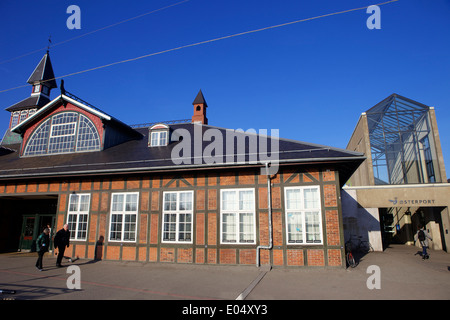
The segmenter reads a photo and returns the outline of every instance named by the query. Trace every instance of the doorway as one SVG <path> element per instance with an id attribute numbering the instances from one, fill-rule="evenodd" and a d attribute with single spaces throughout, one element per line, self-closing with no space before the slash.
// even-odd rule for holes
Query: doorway
<path id="1" fill-rule="evenodd" d="M 50 243 L 49 248 L 52 248 L 52 242 L 54 230 L 55 222 L 55 215 L 45 214 L 37 214 L 33 215 L 22 215 L 22 229 L 20 242 L 19 247 L 19 251 L 27 251 L 36 252 L 36 241 L 39 235 L 43 232 L 44 228 L 48 227 L 50 230 Z"/>

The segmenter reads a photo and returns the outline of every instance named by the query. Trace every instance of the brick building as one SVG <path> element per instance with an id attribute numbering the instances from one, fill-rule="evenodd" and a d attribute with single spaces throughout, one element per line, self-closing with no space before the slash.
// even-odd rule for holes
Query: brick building
<path id="1" fill-rule="evenodd" d="M 31 97 L 6 109 L 12 114 L 10 124 L 0 146 L 0 252 L 32 249 L 34 241 L 44 226 L 51 225 L 53 235 L 65 223 L 69 224 L 71 232 L 71 245 L 66 253 L 83 258 L 94 259 L 97 241 L 104 238 L 98 252 L 102 259 L 131 261 L 203 264 L 257 265 L 264 264 L 289 267 L 306 266 L 345 267 L 343 226 L 340 194 L 342 186 L 364 160 L 363 154 L 325 146 L 272 137 L 256 132 L 231 130 L 208 125 L 206 114 L 208 106 L 201 90 L 193 101 L 193 118 L 187 121 L 155 123 L 132 127 L 61 88 L 61 94 L 50 100 L 50 91 L 56 87 L 49 56 L 47 52 L 28 81 L 33 87 Z"/>

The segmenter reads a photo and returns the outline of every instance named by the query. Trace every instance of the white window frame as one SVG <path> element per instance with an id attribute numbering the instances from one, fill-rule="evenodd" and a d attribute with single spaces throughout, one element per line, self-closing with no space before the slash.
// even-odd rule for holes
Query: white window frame
<path id="1" fill-rule="evenodd" d="M 193 244 L 194 228 L 194 192 L 190 190 L 184 191 L 169 191 L 163 192 L 163 207 L 162 224 L 162 228 L 161 239 L 162 243 L 170 243 L 189 244 Z M 191 204 L 190 209 L 181 209 L 181 193 L 187 193 L 191 195 Z M 166 194 L 176 194 L 175 204 L 175 208 L 166 209 Z M 190 240 L 180 240 L 181 233 L 188 233 L 184 227 L 185 230 L 181 230 L 181 226 L 183 223 L 190 226 Z M 165 233 L 170 232 L 175 232 L 175 240 L 169 240 L 165 239 Z M 175 230 L 166 230 L 166 224 L 169 223 L 175 224 Z M 190 222 L 182 221 L 180 217 L 184 215 L 190 215 Z M 166 222 L 166 217 L 170 216 L 175 216 L 175 221 L 170 222 Z"/>
<path id="2" fill-rule="evenodd" d="M 239 188 L 237 189 L 220 189 L 220 244 L 241 245 L 252 245 L 256 244 L 256 217 L 255 188 Z M 251 222 L 252 226 L 250 236 L 253 240 L 241 240 L 240 236 L 244 233 L 243 229 L 241 222 L 241 218 L 245 215 L 251 215 Z M 239 204 L 240 200 L 239 195 L 242 190 L 242 192 L 251 191 L 252 193 L 251 197 L 252 209 L 240 209 Z M 230 240 L 228 241 L 224 240 L 224 217 L 225 215 L 229 216 L 231 220 L 228 224 L 229 224 L 234 228 L 234 232 L 226 232 L 229 234 L 234 235 L 234 240 Z M 224 209 L 224 192 L 235 192 L 235 207 L 230 209 Z"/>
<path id="3" fill-rule="evenodd" d="M 71 235 L 70 239 L 76 241 L 86 241 L 88 237 L 89 219 L 90 198 L 90 194 L 71 194 L 69 198 L 69 204 L 67 218 L 67 223 L 71 227 L 69 228 Z M 83 231 L 80 228 L 81 223 L 85 225 L 85 231 L 86 233 L 85 237 L 80 237 L 78 233 Z M 86 208 L 82 208 L 82 202 L 80 201 L 82 197 L 88 197 L 87 201 Z M 74 205 L 73 200 L 74 196 L 78 197 L 77 203 L 75 204 L 76 208 L 73 209 Z M 80 219 L 86 217 L 86 221 L 80 221 Z M 71 217 L 75 217 L 75 220 L 71 221 Z M 72 236 L 72 232 L 74 232 L 74 237 Z M 75 225 L 75 228 L 72 226 Z"/>
<path id="4" fill-rule="evenodd" d="M 151 147 L 162 146 L 166 146 L 168 143 L 168 130 L 162 130 L 158 131 L 155 131 L 151 132 L 151 134 L 150 143 Z M 161 138 L 162 133 L 166 134 L 164 138 Z M 154 136 L 156 136 L 155 140 L 154 138 Z"/>
<path id="5" fill-rule="evenodd" d="M 123 242 L 136 243 L 138 234 L 138 222 L 139 200 L 139 192 L 120 192 L 116 193 L 112 193 L 111 196 L 110 219 L 108 240 L 112 242 Z M 134 223 L 130 223 L 130 226 L 134 224 L 134 240 L 125 239 L 125 233 L 132 233 L 133 231 L 125 231 L 126 220 L 127 216 L 134 217 L 135 219 Z M 120 196 L 121 194 L 124 198 L 122 203 L 123 205 L 121 210 L 114 210 L 114 202 L 115 196 Z M 136 196 L 135 210 L 127 210 L 127 196 Z M 120 239 L 111 239 L 113 231 L 115 234 L 116 232 L 120 233 Z M 119 231 L 115 230 L 112 230 L 113 223 L 121 226 Z M 120 217 L 122 221 L 118 222 L 113 222 L 113 217 Z"/>
<path id="6" fill-rule="evenodd" d="M 323 239 L 322 210 L 320 186 L 293 186 L 293 187 L 284 187 L 285 205 L 285 217 L 286 221 L 285 225 L 286 231 L 286 241 L 287 245 L 323 245 Z M 308 240 L 308 234 L 312 234 L 307 232 L 307 220 L 306 216 L 313 214 L 316 219 L 315 223 L 318 224 L 318 235 L 320 236 L 320 240 Z M 289 229 L 290 219 L 296 217 L 299 221 L 301 228 L 301 233 L 296 232 L 296 236 L 300 235 L 302 239 L 299 239 L 294 242 L 290 242 L 289 238 L 291 233 Z M 317 206 L 309 209 L 305 204 L 305 199 L 304 192 L 309 189 L 313 189 L 317 191 L 317 201 L 316 199 Z M 300 190 L 299 205 L 297 208 L 288 208 L 288 190 Z"/>
<path id="7" fill-rule="evenodd" d="M 69 122 L 71 123 L 56 124 L 52 124 L 50 134 L 50 138 L 55 138 L 68 136 L 72 136 L 76 135 L 77 129 L 77 122 Z M 73 125 L 73 128 L 71 133 L 65 134 L 56 134 L 53 132 L 57 130 L 54 129 L 65 126 L 70 126 L 68 125 Z"/>

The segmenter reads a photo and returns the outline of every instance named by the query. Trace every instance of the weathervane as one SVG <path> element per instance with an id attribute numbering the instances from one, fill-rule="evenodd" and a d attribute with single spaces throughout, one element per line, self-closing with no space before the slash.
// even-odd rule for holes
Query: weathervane
<path id="1" fill-rule="evenodd" d="M 52 42 L 51 41 L 51 36 L 50 34 L 48 40 L 47 53 L 48 53 Z"/>

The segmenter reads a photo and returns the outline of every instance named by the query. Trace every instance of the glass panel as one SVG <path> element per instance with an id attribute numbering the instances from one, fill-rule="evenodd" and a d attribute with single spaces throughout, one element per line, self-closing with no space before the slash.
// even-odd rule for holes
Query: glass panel
<path id="1" fill-rule="evenodd" d="M 114 194 L 113 196 L 113 200 L 112 211 L 123 211 L 124 203 L 124 195 L 122 194 Z"/>
<path id="2" fill-rule="evenodd" d="M 78 204 L 79 196 L 75 194 L 71 194 L 70 197 L 69 211 L 74 212 L 78 211 Z"/>
<path id="3" fill-rule="evenodd" d="M 223 191 L 222 194 L 222 210 L 229 210 L 234 211 L 232 210 L 237 210 L 237 203 L 236 192 L 234 191 Z"/>
<path id="4" fill-rule="evenodd" d="M 313 188 L 309 189 L 304 189 L 304 203 L 305 209 L 309 209 L 314 208 L 314 209 L 319 208 L 320 204 L 319 202 L 318 189 L 316 188 Z"/>
<path id="5" fill-rule="evenodd" d="M 238 216 L 240 217 L 239 225 L 240 223 L 239 241 L 242 243 L 249 242 L 253 242 L 254 240 L 254 235 L 253 214 L 251 213 L 242 213 Z"/>
<path id="6" fill-rule="evenodd" d="M 287 209 L 290 210 L 296 210 L 301 209 L 301 193 L 300 189 L 287 189 L 286 191 L 286 195 Z"/>
<path id="7" fill-rule="evenodd" d="M 236 214 L 232 213 L 225 213 L 223 214 L 222 215 L 222 242 L 224 242 L 235 243 L 237 239 L 236 238 L 236 217 L 235 219 Z"/>
<path id="8" fill-rule="evenodd" d="M 306 212 L 305 215 L 306 238 L 306 243 L 319 243 L 321 242 L 320 221 L 319 222 L 320 217 L 319 212 Z"/>
<path id="9" fill-rule="evenodd" d="M 133 211 L 133 212 L 137 211 L 137 194 L 127 194 L 126 197 L 126 202 L 125 211 Z"/>
<path id="10" fill-rule="evenodd" d="M 91 120 L 84 116 L 85 115 L 80 115 L 80 119 L 77 140 L 77 151 L 85 151 L 100 150 L 100 139 L 97 130 Z"/>
<path id="11" fill-rule="evenodd" d="M 40 125 L 32 135 L 28 142 L 25 150 L 23 155 L 39 155 L 47 153 L 48 135 L 50 130 L 50 119 Z"/>
<path id="12" fill-rule="evenodd" d="M 239 210 L 253 210 L 254 203 L 253 198 L 253 190 L 246 190 L 244 191 L 239 191 Z"/>

